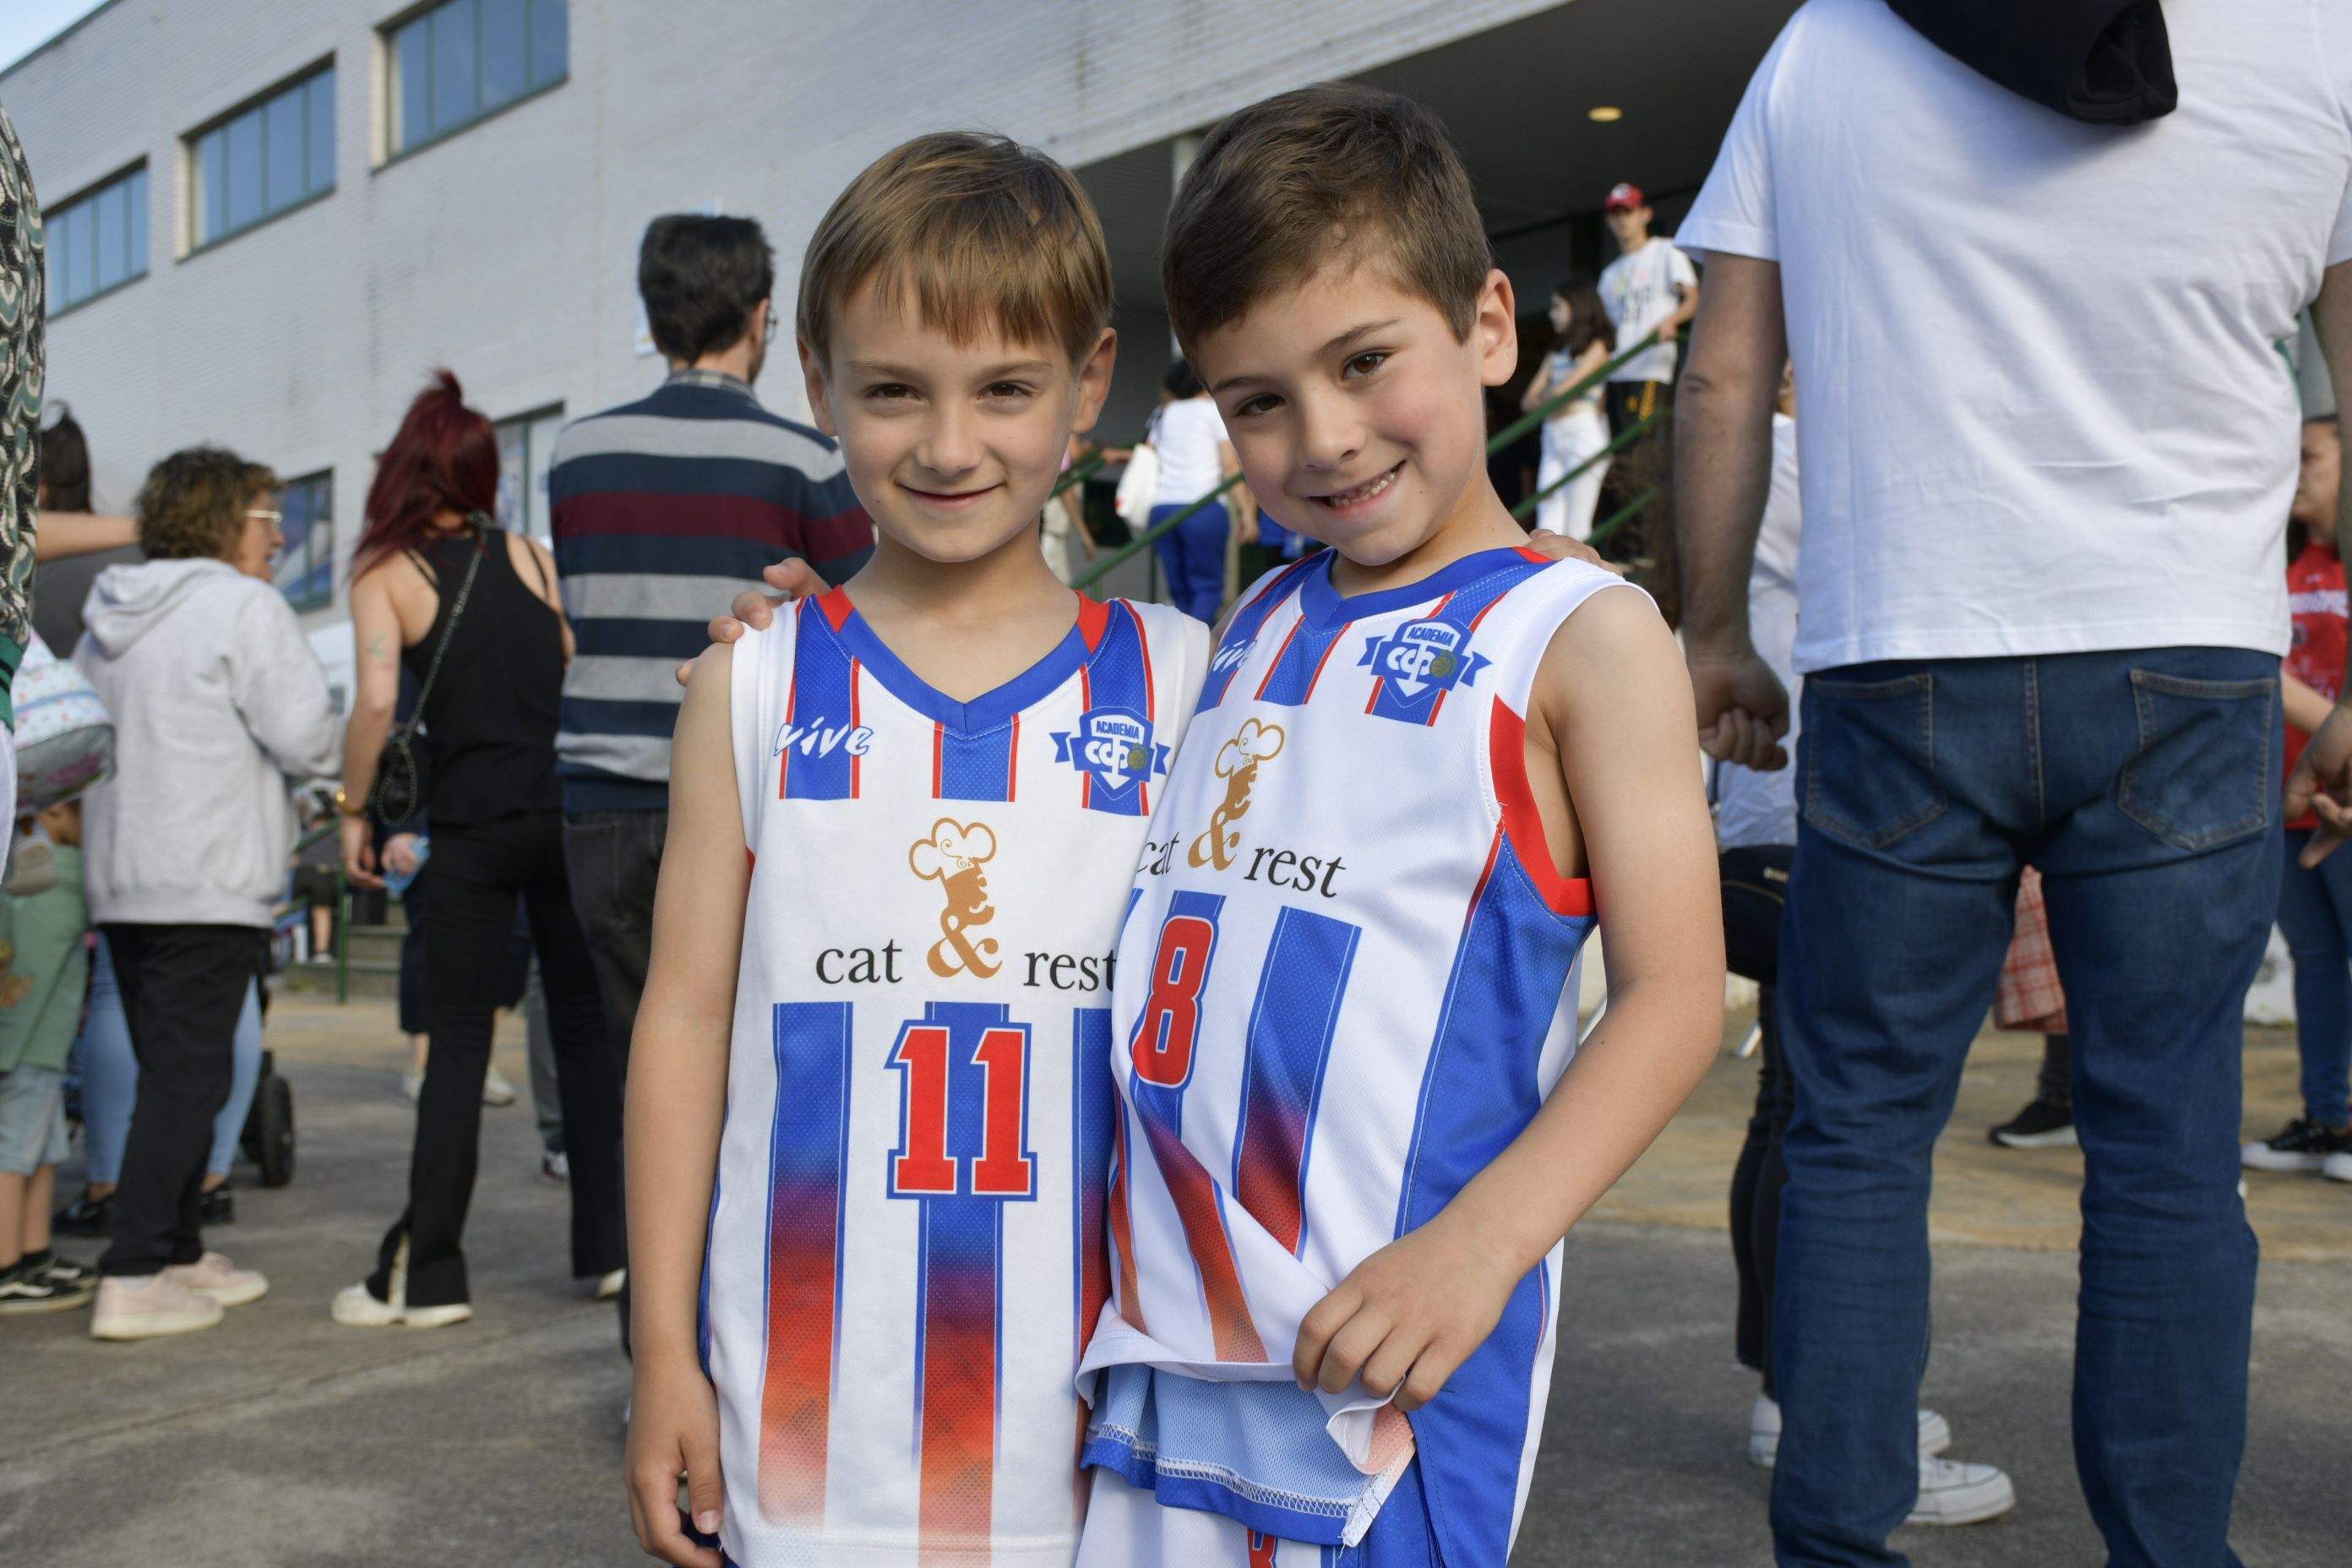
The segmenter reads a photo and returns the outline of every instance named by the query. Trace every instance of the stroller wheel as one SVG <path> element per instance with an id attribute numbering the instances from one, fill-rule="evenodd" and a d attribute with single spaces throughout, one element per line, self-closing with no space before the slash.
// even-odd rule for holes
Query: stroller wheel
<path id="1" fill-rule="evenodd" d="M 281 1187 L 291 1182 L 295 1168 L 294 1110 L 290 1083 L 272 1071 L 268 1071 L 257 1085 L 245 1140 L 259 1172 L 261 1185 L 271 1188 Z"/>

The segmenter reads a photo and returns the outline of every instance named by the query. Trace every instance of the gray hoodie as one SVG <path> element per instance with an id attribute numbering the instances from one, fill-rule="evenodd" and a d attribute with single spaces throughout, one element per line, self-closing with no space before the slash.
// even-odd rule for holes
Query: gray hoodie
<path id="1" fill-rule="evenodd" d="M 116 723 L 116 772 L 85 796 L 83 829 L 89 904 L 97 922 L 268 926 L 287 886 L 289 854 L 297 835 L 289 782 L 339 773 L 340 741 L 325 674 L 284 597 L 272 586 L 217 560 L 169 559 L 109 567 L 94 583 L 84 610 L 86 631 L 73 656 Z"/>

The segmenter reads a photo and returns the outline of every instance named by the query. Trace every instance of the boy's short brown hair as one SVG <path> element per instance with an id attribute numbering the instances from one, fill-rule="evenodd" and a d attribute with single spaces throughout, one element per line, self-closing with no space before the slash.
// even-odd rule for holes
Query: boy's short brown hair
<path id="1" fill-rule="evenodd" d="M 1306 278 L 1332 258 L 1370 259 L 1381 252 L 1400 283 L 1436 306 L 1458 337 L 1466 338 L 1493 259 L 1468 175 L 1436 116 L 1406 96 L 1360 85 L 1328 82 L 1287 92 L 1242 109 L 1210 132 L 1182 181 L 1167 222 L 1162 258 L 1163 289 L 1175 335 L 1185 345 L 1238 319 L 1265 296 Z"/>
<path id="2" fill-rule="evenodd" d="M 856 291 L 870 283 L 897 292 L 926 324 L 966 343 L 992 324 L 1013 341 L 1057 343 L 1076 363 L 1091 352 L 1110 318 L 1110 266 L 1098 216 L 1076 179 L 1054 160 L 999 135 L 939 132 L 916 138 L 877 159 L 851 183 L 819 223 L 803 259 L 796 310 L 797 335 L 822 364 L 829 354 L 831 317 Z"/>
<path id="3" fill-rule="evenodd" d="M 135 502 L 137 538 L 142 550 L 151 558 L 229 558 L 241 537 L 248 507 L 278 486 L 271 469 L 218 447 L 202 446 L 175 452 L 158 462 L 148 474 Z"/>

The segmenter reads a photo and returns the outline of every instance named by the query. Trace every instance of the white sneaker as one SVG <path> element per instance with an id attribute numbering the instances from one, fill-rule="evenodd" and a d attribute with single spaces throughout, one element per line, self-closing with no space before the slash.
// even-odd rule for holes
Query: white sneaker
<path id="1" fill-rule="evenodd" d="M 2322 1175 L 2339 1182 L 2352 1183 L 2352 1152 L 2339 1152 L 2327 1157 L 2321 1168 Z"/>
<path id="2" fill-rule="evenodd" d="M 1749 1463 L 1769 1469 L 1775 1466 L 1783 1420 L 1777 1402 L 1759 1394 L 1751 1409 L 1751 1428 L 1748 1447 Z M 1936 1411 L 1922 1409 L 1917 1412 L 1919 1453 L 1923 1462 L 1943 1453 L 1950 1445 L 1951 1434 L 1948 1420 Z"/>
<path id="3" fill-rule="evenodd" d="M 483 1094 L 483 1104 L 493 1107 L 502 1107 L 512 1103 L 519 1095 L 515 1088 L 493 1064 L 488 1068 L 485 1080 Z"/>
<path id="4" fill-rule="evenodd" d="M 2017 1500 L 2011 1479 L 1996 1467 L 1957 1462 L 1937 1458 L 1923 1458 L 1920 1464 L 1919 1496 L 1906 1522 L 1912 1525 L 1957 1526 L 1986 1521 L 2012 1510 Z"/>
<path id="5" fill-rule="evenodd" d="M 420 1099 L 423 1076 L 421 1071 L 411 1070 L 402 1073 L 402 1092 L 408 1100 L 415 1102 Z"/>
<path id="6" fill-rule="evenodd" d="M 89 1330 L 94 1340 L 131 1341 L 194 1331 L 218 1325 L 225 1314 L 222 1303 L 172 1279 L 167 1271 L 148 1277 L 108 1277 L 100 1280 Z"/>
<path id="7" fill-rule="evenodd" d="M 404 1239 L 396 1255 L 389 1284 L 391 1295 L 389 1301 L 377 1300 L 363 1282 L 342 1288 L 331 1302 L 331 1318 L 341 1325 L 366 1328 L 406 1327 L 424 1330 L 467 1321 L 474 1314 L 469 1303 L 461 1302 L 414 1309 L 405 1304 L 404 1294 L 408 1243 Z"/>
<path id="8" fill-rule="evenodd" d="M 626 1282 L 627 1273 L 625 1268 L 611 1270 L 598 1279 L 595 1289 L 595 1300 L 606 1300 L 617 1299 Z"/>
<path id="9" fill-rule="evenodd" d="M 266 1278 L 257 1271 L 236 1268 L 223 1254 L 207 1250 L 195 1264 L 167 1267 L 161 1272 L 184 1287 L 209 1297 L 225 1307 L 240 1306 L 261 1299 L 269 1289 Z"/>

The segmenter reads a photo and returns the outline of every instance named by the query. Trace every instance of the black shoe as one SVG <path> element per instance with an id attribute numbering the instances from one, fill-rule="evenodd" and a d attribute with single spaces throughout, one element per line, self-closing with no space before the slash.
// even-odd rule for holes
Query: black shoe
<path id="1" fill-rule="evenodd" d="M 2305 1118 L 2290 1121 L 2280 1132 L 2268 1140 L 2242 1145 L 2242 1163 L 2248 1169 L 2278 1172 L 2305 1172 L 2320 1170 L 2329 1155 L 2352 1152 L 2352 1129 L 2332 1128 Z"/>
<path id="2" fill-rule="evenodd" d="M 236 1222 L 234 1199 L 227 1186 L 225 1184 L 202 1194 L 200 1201 L 200 1224 L 205 1226 L 224 1226 Z"/>
<path id="3" fill-rule="evenodd" d="M 2033 1148 L 2074 1146 L 2077 1141 L 2071 1108 L 2037 1097 L 2009 1122 L 1991 1128 L 1989 1138 L 1994 1144 L 2012 1148 Z"/>
<path id="4" fill-rule="evenodd" d="M 96 1291 L 94 1284 L 68 1285 L 50 1277 L 46 1270 L 21 1261 L 0 1272 L 0 1315 L 35 1314 L 69 1310 L 86 1304 Z"/>
<path id="5" fill-rule="evenodd" d="M 109 1234 L 114 1198 L 112 1193 L 103 1198 L 92 1200 L 86 1193 L 56 1212 L 52 1218 L 52 1228 L 67 1234 L 93 1237 L 105 1237 Z"/>
<path id="6" fill-rule="evenodd" d="M 49 1248 L 38 1253 L 27 1253 L 23 1260 L 25 1266 L 58 1283 L 72 1289 L 88 1288 L 94 1291 L 100 1275 L 96 1268 L 64 1258 Z"/>

